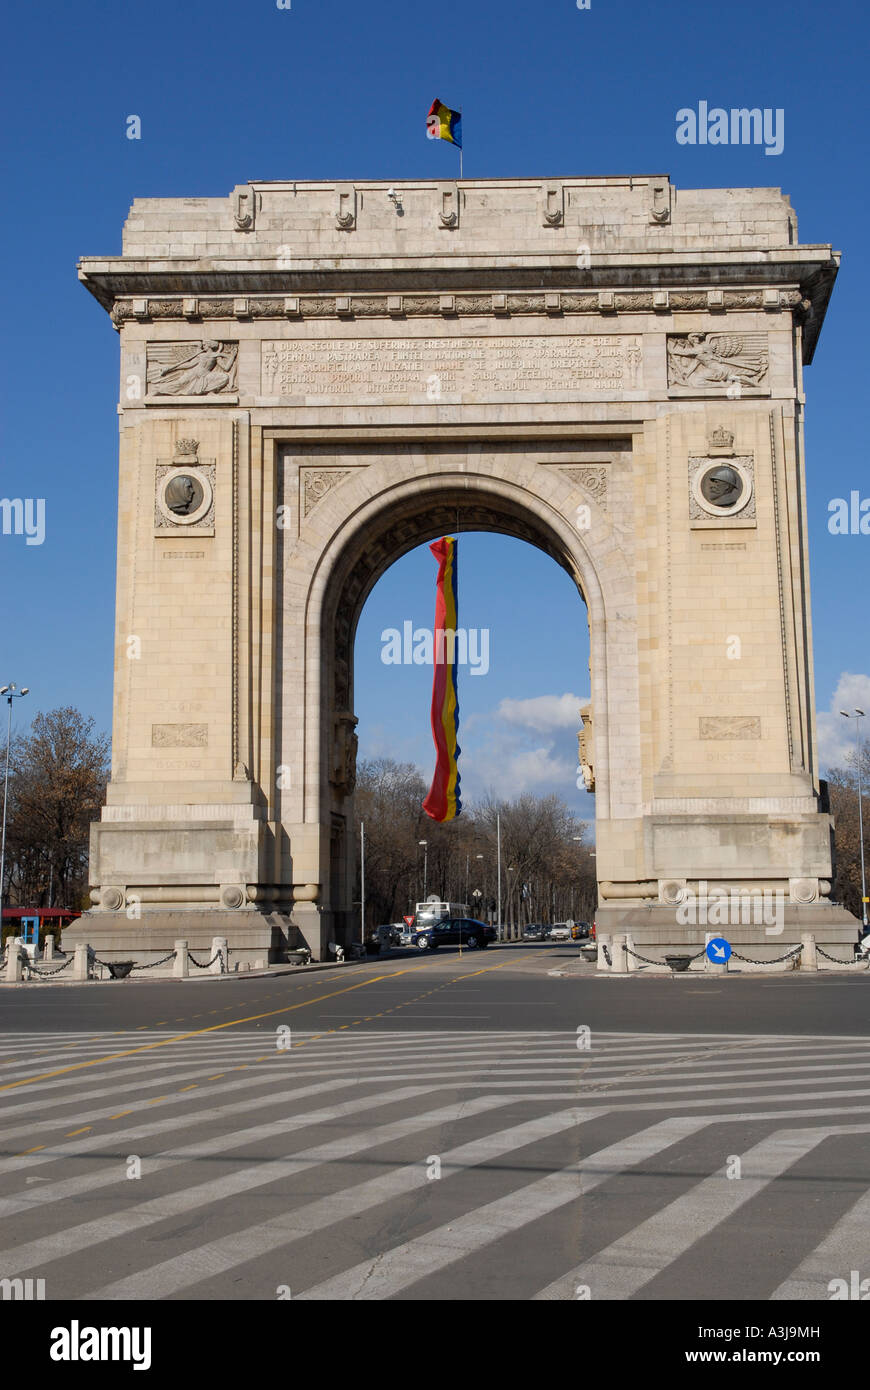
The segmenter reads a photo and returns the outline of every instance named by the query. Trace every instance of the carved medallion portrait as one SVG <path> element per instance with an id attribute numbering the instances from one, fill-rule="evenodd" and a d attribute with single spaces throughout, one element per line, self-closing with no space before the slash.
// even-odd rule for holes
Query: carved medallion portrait
<path id="1" fill-rule="evenodd" d="M 703 522 L 709 525 L 735 518 L 743 522 L 754 521 L 756 512 L 753 483 L 754 465 L 752 457 L 745 455 L 726 459 L 713 457 L 690 457 L 689 462 L 689 509 L 691 523 Z"/>
<path id="2" fill-rule="evenodd" d="M 200 462 L 193 466 L 185 462 L 176 462 L 169 465 L 159 465 L 157 470 L 155 504 L 155 528 L 162 533 L 177 527 L 192 527 L 197 529 L 214 524 L 214 465 Z"/>

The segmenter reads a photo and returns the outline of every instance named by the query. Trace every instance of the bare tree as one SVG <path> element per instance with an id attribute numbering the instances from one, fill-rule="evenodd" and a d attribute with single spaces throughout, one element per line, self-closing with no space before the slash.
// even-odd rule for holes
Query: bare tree
<path id="1" fill-rule="evenodd" d="M 557 797 L 538 798 L 528 794 L 513 801 L 497 802 L 491 797 L 465 808 L 455 822 L 435 823 L 421 810 L 427 784 L 415 767 L 383 758 L 359 763 L 356 793 L 356 819 L 366 821 L 366 922 L 370 926 L 397 920 L 424 898 L 424 861 L 428 868 L 425 891 L 446 901 L 467 902 L 473 916 L 486 916 L 496 898 L 496 816 L 502 815 L 503 915 L 515 924 L 593 914 L 597 895 L 593 860 L 585 842 L 588 830 Z"/>
<path id="2" fill-rule="evenodd" d="M 98 817 L 108 778 L 109 739 L 94 732 L 95 721 L 72 707 L 63 707 L 35 716 L 29 732 L 15 740 L 10 751 L 10 789 L 7 837 L 7 882 L 5 898 L 29 906 L 86 906 L 87 862 L 90 822 Z"/>
<path id="3" fill-rule="evenodd" d="M 858 792 L 858 766 L 856 752 L 848 756 L 846 765 L 829 770 L 827 781 L 831 812 L 834 817 L 835 876 L 831 896 L 861 920 L 863 916 L 861 898 L 861 843 L 859 831 Z M 864 844 L 865 869 L 870 872 L 870 743 L 864 742 L 860 747 Z"/>

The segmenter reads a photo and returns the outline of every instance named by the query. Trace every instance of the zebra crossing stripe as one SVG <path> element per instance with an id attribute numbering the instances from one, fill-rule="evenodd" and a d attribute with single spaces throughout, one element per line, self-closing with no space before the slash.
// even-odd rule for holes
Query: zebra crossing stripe
<path id="1" fill-rule="evenodd" d="M 364 1182 L 204 1245 L 92 1293 L 89 1299 L 139 1299 L 162 1298 L 331 1226 L 427 1185 L 426 1164 L 421 1161 L 380 1177 Z M 442 1180 L 446 1177 L 607 1114 L 603 1111 L 581 1113 L 572 1108 L 559 1112 L 553 1112 L 466 1143 L 440 1156 Z M 418 1116 L 419 1129 L 436 1122 L 432 1116 Z M 470 1113 L 460 1105 L 455 1119 Z"/>
<path id="2" fill-rule="evenodd" d="M 627 1169 L 652 1157 L 697 1131 L 706 1122 L 694 1117 L 674 1117 L 661 1122 L 594 1153 L 567 1168 L 536 1181 L 410 1241 L 297 1294 L 299 1300 L 382 1300 L 567 1204 Z"/>
<path id="3" fill-rule="evenodd" d="M 537 1293 L 534 1300 L 573 1299 L 578 1285 L 587 1286 L 594 1301 L 628 1299 L 746 1203 L 833 1133 L 869 1133 L 870 1124 L 845 1127 L 786 1130 L 772 1134 L 742 1154 L 742 1177 L 729 1179 L 722 1168 L 599 1252 Z"/>
<path id="4" fill-rule="evenodd" d="M 845 1280 L 850 1287 L 851 1298 L 852 1271 L 856 1271 L 859 1284 L 866 1280 L 864 1291 L 857 1290 L 862 1300 L 870 1296 L 870 1193 L 864 1193 L 849 1209 L 821 1242 L 771 1295 L 771 1300 L 821 1301 L 831 1299 L 833 1291 L 830 1286 L 834 1279 Z"/>
<path id="5" fill-rule="evenodd" d="M 245 1193 L 320 1165 L 341 1160 L 369 1148 L 403 1138 L 436 1125 L 479 1114 L 506 1104 L 503 1098 L 481 1097 L 408 1117 L 300 1151 L 289 1158 L 263 1161 L 197 1186 L 184 1187 L 176 1191 L 127 1208 L 122 1211 L 0 1252 L 0 1268 L 41 1268 L 47 1262 L 115 1238 L 129 1236 L 164 1219 L 183 1215 L 202 1206 Z M 286 1122 L 279 1121 L 249 1132 L 242 1143 L 278 1136 L 286 1131 Z M 219 1140 L 196 1146 L 196 1157 L 225 1152 L 226 1142 Z M 342 1117 L 337 1112 L 322 1114 L 314 1123 L 323 1123 Z"/>
<path id="6" fill-rule="evenodd" d="M 216 1120 L 231 1120 L 240 1114 L 282 1103 L 291 1103 L 308 1097 L 346 1088 L 344 1081 L 330 1081 L 299 1089 L 257 1097 L 246 1101 L 234 1101 L 226 1105 L 194 1111 L 145 1124 L 134 1125 L 125 1130 L 113 1131 L 111 1137 L 112 1145 L 138 1143 L 161 1134 Z M 0 1163 L 0 1171 L 25 1168 L 28 1174 L 39 1164 L 87 1154 L 94 1150 L 105 1151 L 107 1140 L 105 1135 L 97 1135 L 75 1143 L 56 1146 L 44 1153 L 22 1156 Z M 347 1103 L 349 1113 L 357 1109 L 366 1109 L 414 1098 L 442 1088 L 435 1085 L 403 1087 L 388 1094 L 369 1095 Z M 313 1124 L 329 1119 L 332 1112 L 309 1112 L 306 1123 Z M 298 1122 L 302 1117 L 290 1116 L 274 1122 L 285 1129 L 299 1127 Z M 255 1139 L 260 1129 L 255 1126 L 237 1132 L 241 1135 L 250 1135 Z M 0 1199 L 0 1217 L 5 1209 L 3 1203 L 11 1199 Z M 41 1195 L 41 1202 L 49 1201 L 49 1194 Z M 198 1146 L 191 1146 L 191 1156 L 195 1155 Z M 180 1100 L 190 1100 L 190 1096 L 181 1096 Z"/>

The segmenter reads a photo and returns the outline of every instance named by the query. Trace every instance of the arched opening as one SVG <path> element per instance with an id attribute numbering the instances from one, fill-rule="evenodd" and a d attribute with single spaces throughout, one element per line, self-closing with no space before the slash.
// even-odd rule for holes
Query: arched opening
<path id="1" fill-rule="evenodd" d="M 577 768 L 579 713 L 590 702 L 587 616 L 572 578 L 541 550 L 501 533 L 454 530 L 457 537 L 459 605 L 455 651 L 458 672 L 461 816 L 442 825 L 429 819 L 421 806 L 432 777 L 435 758 L 430 723 L 433 672 L 432 633 L 436 563 L 426 543 L 397 560 L 380 578 L 364 604 L 354 643 L 354 704 L 359 742 L 352 834 L 359 849 L 360 823 L 364 818 L 367 855 L 365 918 L 369 931 L 391 922 L 396 927 L 427 895 L 460 905 L 477 920 L 505 922 L 515 935 L 530 924 L 589 918 L 596 901 L 592 847 L 595 802 Z M 354 890 L 354 910 L 362 906 L 358 873 Z"/>
<path id="2" fill-rule="evenodd" d="M 526 542 L 553 559 L 570 576 L 587 609 L 578 604 L 574 642 L 585 666 L 587 631 L 589 646 L 589 687 L 595 714 L 596 821 L 610 812 L 608 703 L 608 610 L 587 528 L 576 525 L 577 498 L 584 496 L 572 481 L 554 474 L 544 479 L 534 472 L 535 459 L 522 459 L 522 470 L 538 484 L 533 493 L 520 476 L 474 468 L 474 458 L 455 468 L 456 450 L 446 459 L 427 454 L 426 465 L 413 478 L 391 478 L 385 465 L 366 476 L 354 499 L 347 496 L 323 548 L 309 593 L 306 628 L 305 822 L 319 825 L 321 849 L 321 918 L 324 928 L 338 935 L 352 931 L 354 849 L 352 819 L 357 741 L 355 730 L 353 647 L 362 608 L 377 582 L 398 559 L 442 534 L 496 533 Z M 603 548 L 606 567 L 624 579 L 625 567 L 609 539 L 612 528 L 600 524 L 596 540 Z"/>

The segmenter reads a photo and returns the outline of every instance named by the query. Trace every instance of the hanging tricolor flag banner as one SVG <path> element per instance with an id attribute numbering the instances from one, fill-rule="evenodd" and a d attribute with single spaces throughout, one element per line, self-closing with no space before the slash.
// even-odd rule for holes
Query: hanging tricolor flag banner
<path id="1" fill-rule="evenodd" d="M 436 98 L 431 107 L 427 117 L 427 137 L 431 139 L 441 139 L 449 141 L 461 149 L 462 145 L 461 132 L 461 112 L 451 110 Z"/>
<path id="2" fill-rule="evenodd" d="M 460 791 L 458 729 L 459 713 L 456 656 L 456 639 L 458 603 L 457 540 L 451 537 L 443 537 L 429 546 L 438 563 L 434 633 L 434 670 L 431 721 L 436 753 L 436 767 L 430 791 L 422 803 L 425 812 L 430 819 L 439 822 L 455 819 L 461 812 Z"/>

